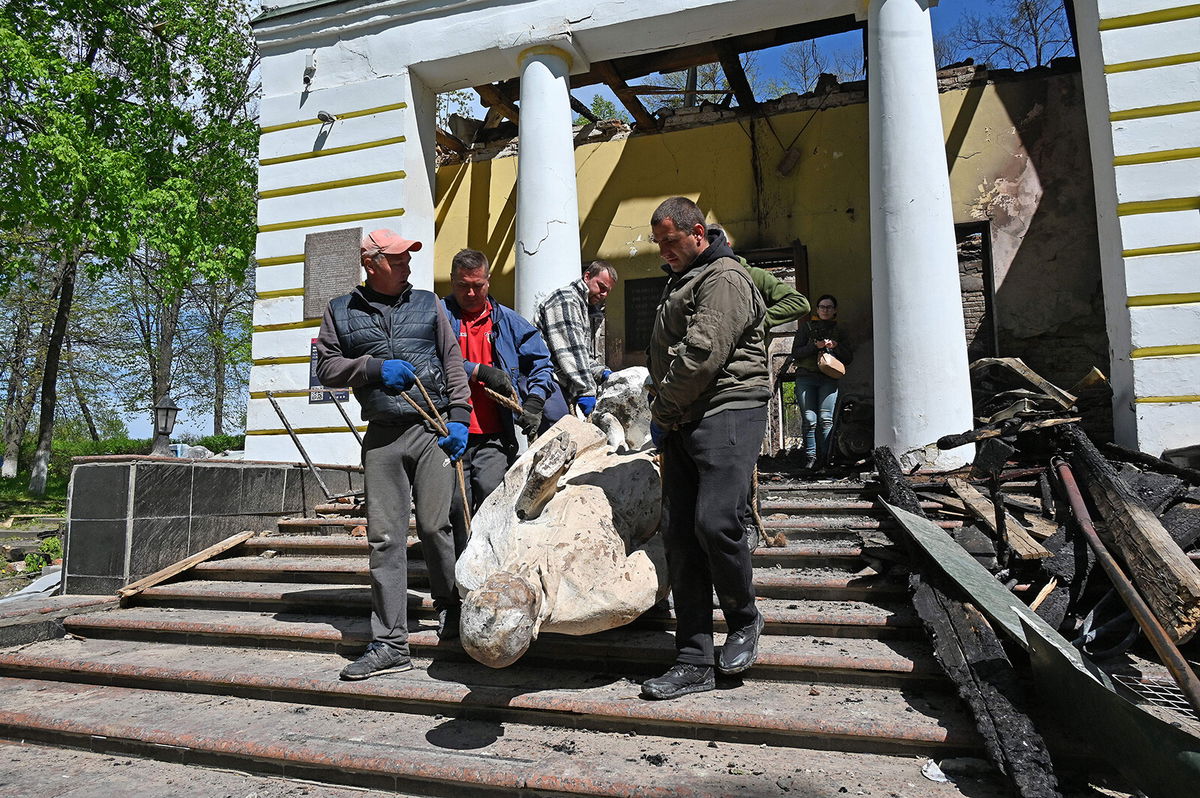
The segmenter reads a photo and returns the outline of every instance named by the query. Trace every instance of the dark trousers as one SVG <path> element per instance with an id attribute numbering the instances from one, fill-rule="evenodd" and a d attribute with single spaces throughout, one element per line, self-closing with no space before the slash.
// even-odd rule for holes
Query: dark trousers
<path id="1" fill-rule="evenodd" d="M 472 515 L 489 495 L 500 485 L 508 469 L 517 458 L 517 447 L 505 443 L 499 434 L 487 433 L 471 433 L 468 439 L 468 445 L 462 458 L 466 486 Z M 454 531 L 456 555 L 460 555 L 465 548 L 469 535 L 462 509 L 462 498 L 457 486 L 453 493 L 450 516 Z"/>
<path id="2" fill-rule="evenodd" d="M 758 617 L 752 580 L 751 555 L 744 542 L 745 530 L 742 519 L 746 509 L 746 487 L 758 457 L 765 428 L 767 407 L 724 411 L 672 431 L 664 442 L 662 468 L 663 498 L 663 534 L 675 612 L 678 661 L 696 665 L 714 664 L 712 596 L 714 590 L 730 631 L 746 627 Z"/>
<path id="3" fill-rule="evenodd" d="M 374 640 L 408 653 L 407 605 L 408 601 L 407 538 L 410 513 L 415 502 L 416 526 L 429 576 L 431 594 L 437 607 L 458 600 L 454 574 L 455 556 L 452 528 L 449 518 L 450 497 L 455 485 L 455 472 L 447 456 L 437 445 L 437 436 L 421 424 L 402 427 L 370 423 L 364 437 L 363 456 L 368 526 L 369 562 L 372 597 L 371 627 Z"/>

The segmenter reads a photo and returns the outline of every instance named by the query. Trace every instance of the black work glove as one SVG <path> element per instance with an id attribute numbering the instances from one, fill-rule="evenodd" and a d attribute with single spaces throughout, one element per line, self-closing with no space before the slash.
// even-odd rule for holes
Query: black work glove
<path id="1" fill-rule="evenodd" d="M 545 399 L 539 395 L 531 394 L 523 404 L 522 411 L 516 422 L 527 437 L 535 436 L 542 422 Z"/>
<path id="2" fill-rule="evenodd" d="M 476 381 L 504 396 L 512 396 L 512 384 L 506 372 L 496 367 L 484 364 L 479 364 L 475 373 Z"/>

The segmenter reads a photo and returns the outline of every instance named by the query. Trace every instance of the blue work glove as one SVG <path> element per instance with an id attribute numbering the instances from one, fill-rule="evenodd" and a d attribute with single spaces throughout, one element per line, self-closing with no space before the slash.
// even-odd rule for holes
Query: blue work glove
<path id="1" fill-rule="evenodd" d="M 600 379 L 601 382 L 605 382 L 613 373 L 611 369 L 606 368 L 602 371 Z"/>
<path id="2" fill-rule="evenodd" d="M 577 404 L 583 412 L 585 416 L 589 416 L 594 409 L 596 404 L 596 397 L 592 396 L 584 396 L 577 399 Z"/>
<path id="3" fill-rule="evenodd" d="M 382 366 L 381 377 L 385 386 L 401 391 L 408 391 L 415 383 L 415 373 L 411 364 L 405 360 L 397 359 L 385 360 Z"/>
<path id="4" fill-rule="evenodd" d="M 653 421 L 650 422 L 650 435 L 655 448 L 661 450 L 668 432 Z"/>
<path id="5" fill-rule="evenodd" d="M 437 440 L 437 445 L 450 457 L 451 461 L 457 461 L 463 454 L 467 446 L 469 429 L 467 425 L 460 422 L 447 422 L 448 435 Z"/>

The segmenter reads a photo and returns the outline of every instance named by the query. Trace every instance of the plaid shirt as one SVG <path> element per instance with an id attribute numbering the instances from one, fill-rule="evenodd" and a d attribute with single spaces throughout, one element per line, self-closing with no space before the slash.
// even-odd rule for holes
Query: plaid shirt
<path id="1" fill-rule="evenodd" d="M 588 309 L 588 294 L 585 282 L 581 278 L 551 293 L 538 307 L 537 324 L 550 351 L 557 379 L 565 394 L 573 401 L 583 396 L 596 396 L 598 380 L 604 369 L 603 359 L 597 355 L 594 332 Z"/>

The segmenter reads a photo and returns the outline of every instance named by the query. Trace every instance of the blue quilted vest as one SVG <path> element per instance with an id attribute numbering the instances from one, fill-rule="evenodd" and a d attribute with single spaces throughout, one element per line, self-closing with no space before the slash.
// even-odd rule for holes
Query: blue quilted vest
<path id="1" fill-rule="evenodd" d="M 402 359 L 408 361 L 432 398 L 437 409 L 444 414 L 450 403 L 441 361 L 437 351 L 437 314 L 441 312 L 439 300 L 433 292 L 411 289 L 386 315 L 380 313 L 356 291 L 331 300 L 330 306 L 342 352 L 349 357 L 370 356 L 383 359 Z M 353 388 L 354 394 L 362 409 L 362 419 L 387 424 L 408 424 L 422 420 L 420 415 L 400 394 L 405 393 L 427 412 L 429 408 L 415 384 L 408 392 L 401 392 L 380 384 Z"/>

